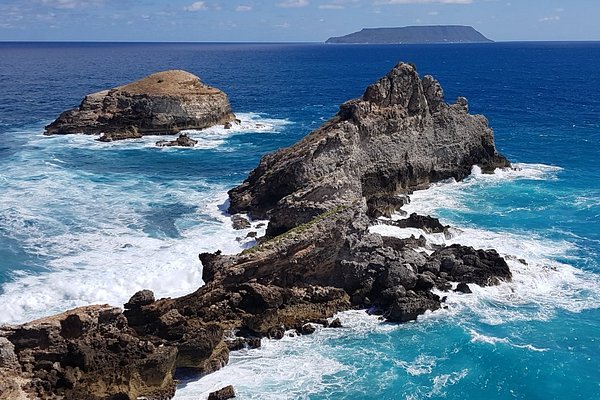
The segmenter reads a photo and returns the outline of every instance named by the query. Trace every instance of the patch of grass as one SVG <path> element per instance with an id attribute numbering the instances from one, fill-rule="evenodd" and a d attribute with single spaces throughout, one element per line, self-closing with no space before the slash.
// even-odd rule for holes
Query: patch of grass
<path id="1" fill-rule="evenodd" d="M 323 220 L 329 217 L 339 213 L 348 208 L 348 205 L 340 205 L 330 210 L 316 216 L 310 221 L 295 227 L 256 246 L 246 249 L 241 252 L 242 255 L 248 255 L 260 250 L 266 250 L 268 249 L 282 240 L 290 236 L 290 235 L 301 234 L 308 230 L 312 226 L 318 222 Z"/>

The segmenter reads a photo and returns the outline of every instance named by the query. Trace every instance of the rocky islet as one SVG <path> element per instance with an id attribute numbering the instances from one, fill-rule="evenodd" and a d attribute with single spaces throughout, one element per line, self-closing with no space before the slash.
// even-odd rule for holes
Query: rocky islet
<path id="1" fill-rule="evenodd" d="M 87 95 L 77 108 L 63 112 L 57 119 L 46 127 L 45 135 L 72 134 L 80 133 L 100 135 L 99 140 L 107 142 L 117 140 L 139 138 L 145 135 L 171 135 L 187 129 L 201 129 L 216 125 L 230 125 L 235 119 L 227 95 L 219 89 L 204 84 L 197 76 L 182 70 L 169 70 L 152 74 L 138 81 L 114 88 Z M 190 146 L 191 141 L 179 139 L 166 145 Z"/>
<path id="2" fill-rule="evenodd" d="M 444 301 L 431 289 L 450 290 L 453 282 L 459 282 L 458 290 L 468 293 L 468 284 L 492 285 L 512 278 L 507 263 L 497 252 L 458 245 L 434 248 L 422 237 L 402 239 L 371 233 L 369 227 L 402 208 L 412 191 L 446 178 L 463 179 L 475 164 L 488 171 L 511 164 L 494 149 L 493 134 L 484 117 L 469 115 L 466 99 L 461 98 L 454 104 L 445 104 L 441 85 L 430 76 L 420 79 L 414 66 L 402 63 L 367 89 L 361 98 L 344 103 L 333 118 L 293 146 L 265 156 L 243 184 L 230 191 L 230 212 L 270 219 L 267 234 L 256 246 L 236 255 L 224 255 L 219 252 L 200 254 L 205 285 L 187 296 L 156 300 L 150 291 L 137 292 L 125 306 L 125 311 L 109 306 L 87 306 L 18 326 L 4 326 L 0 332 L 0 391 L 8 398 L 75 398 L 98 399 L 168 399 L 174 395 L 174 371 L 181 369 L 207 374 L 227 364 L 230 350 L 260 346 L 260 337 L 280 338 L 290 328 L 309 335 L 316 324 L 339 327 L 339 320 L 329 321 L 336 312 L 361 307 L 395 322 L 411 321 L 427 311 L 439 309 Z M 433 218 L 414 214 L 399 224 L 429 232 L 444 232 L 448 229 Z"/>

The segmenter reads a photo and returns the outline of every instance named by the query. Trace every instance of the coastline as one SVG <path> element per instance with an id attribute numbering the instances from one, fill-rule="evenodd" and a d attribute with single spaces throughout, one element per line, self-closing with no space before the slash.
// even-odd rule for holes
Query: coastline
<path id="1" fill-rule="evenodd" d="M 527 231 L 531 225 L 531 221 L 527 219 L 530 217 L 526 214 L 526 207 L 532 207 L 525 203 L 522 210 L 520 207 L 513 210 L 508 209 L 505 207 L 503 202 L 495 201 L 492 195 L 497 189 L 492 189 L 496 184 L 492 183 L 491 186 L 484 185 L 480 187 L 480 190 L 485 197 L 485 199 L 481 199 L 482 203 L 475 202 L 475 197 L 471 194 L 465 198 L 461 195 L 458 200 L 467 200 L 467 202 L 460 208 L 455 211 L 449 211 L 444 205 L 444 201 L 451 201 L 457 193 L 452 185 L 447 187 L 446 187 L 447 196 L 443 199 L 438 199 L 439 203 L 443 209 L 442 215 L 446 215 L 443 221 L 455 221 L 451 225 L 461 226 L 460 221 L 469 221 L 469 225 L 493 226 L 495 231 L 500 232 L 507 230 L 515 234 L 519 234 L 519 223 L 514 223 L 510 224 L 509 214 L 519 218 L 520 216 L 523 223 L 522 230 Z M 515 181 L 515 184 L 501 185 L 499 190 L 509 190 L 508 194 L 512 200 L 513 204 L 522 204 L 517 201 L 515 203 L 516 196 L 519 190 L 528 188 L 536 194 L 545 193 L 541 190 L 547 189 L 545 190 L 552 189 L 555 185 L 551 181 L 556 181 L 564 183 L 566 176 L 572 176 L 573 174 L 572 166 L 570 166 L 566 160 L 564 164 L 560 162 L 554 156 L 554 164 L 565 165 L 565 170 L 554 173 L 545 173 L 540 169 L 539 175 L 533 174 L 526 178 L 524 173 L 522 180 Z M 507 340 L 518 346 L 527 344 L 510 335 L 494 334 L 489 332 L 489 329 L 480 327 L 477 325 L 475 332 L 483 336 L 478 336 L 474 333 L 474 346 L 479 348 L 479 343 L 495 348 L 489 343 L 496 343 L 495 347 L 498 347 L 498 351 L 504 351 L 513 347 L 508 344 L 504 345 L 503 343 L 508 343 Z M 551 245 L 562 250 L 556 254 L 552 253 L 552 258 L 557 258 L 569 264 L 573 264 L 581 268 L 580 261 L 574 261 L 580 259 L 579 255 L 577 259 L 570 257 L 575 257 L 575 254 L 579 254 L 581 252 L 576 248 L 570 247 L 566 250 L 566 254 L 562 252 L 563 240 L 569 241 L 569 239 L 563 239 L 561 234 L 549 234 L 543 231 L 536 231 L 534 227 L 532 231 L 533 237 L 537 237 L 541 240 L 550 240 Z M 556 351 L 553 345 L 546 343 L 541 337 L 537 336 L 529 344 L 538 349 L 551 349 L 548 351 L 552 352 Z M 592 202 L 585 193 L 577 194 L 577 198 L 573 197 L 574 201 L 576 200 L 577 208 L 581 207 L 592 206 Z M 564 294 L 564 298 L 561 297 L 560 302 L 566 304 L 569 302 L 575 302 L 578 296 L 576 290 L 571 291 L 567 290 Z M 557 317 L 551 317 L 552 313 L 548 314 L 540 314 L 542 317 L 550 319 L 543 319 L 546 321 L 546 325 L 553 326 L 555 325 L 554 319 Z M 470 382 L 476 374 L 476 372 L 472 371 L 457 385 L 462 386 L 467 382 Z M 513 327 L 513 329 L 520 329 L 518 324 L 512 324 L 507 320 L 500 320 L 500 325 L 507 325 Z M 477 210 L 479 206 L 483 207 L 483 211 L 487 210 L 491 212 L 490 218 L 486 218 Z M 232 141 L 228 139 L 225 142 L 228 147 L 235 148 L 237 139 Z M 571 306 L 568 307 L 569 312 L 579 313 L 578 308 L 579 306 L 571 308 Z M 503 239 L 499 236 L 495 237 L 489 237 L 490 243 Z M 556 306 L 553 301 L 549 301 L 546 306 L 552 309 Z M 550 202 L 546 203 L 540 200 L 540 205 L 535 207 L 547 207 Z M 582 312 L 581 319 L 589 318 L 589 312 Z M 176 150 L 169 150 L 169 154 L 177 157 L 178 151 Z M 561 279 L 566 282 L 568 282 L 570 278 L 566 275 L 561 275 Z M 524 302 L 519 313 L 526 311 L 527 307 Z M 464 317 L 468 319 L 471 318 L 470 312 L 466 311 L 466 315 Z M 560 318 L 565 318 L 561 311 L 557 311 Z M 481 347 L 479 350 L 484 354 L 488 351 Z M 85 148 L 85 144 L 81 142 L 81 147 L 77 147 L 82 150 Z M 579 239 L 573 239 L 573 243 L 581 243 Z M 592 285 L 589 289 L 593 291 L 593 279 L 589 281 Z M 507 306 L 510 306 L 510 297 L 507 297 Z M 527 284 L 534 285 L 542 283 L 528 282 Z M 419 191 L 412 195 L 419 195 L 424 192 Z M 450 209 L 454 209 L 453 203 L 449 203 Z M 553 208 L 548 208 L 553 212 L 560 211 Z M 577 282 L 573 281 L 574 288 L 579 285 Z M 435 371 L 439 369 L 439 363 L 438 367 L 430 367 Z M 496 224 L 492 221 L 492 217 L 497 218 Z M 482 180 L 490 177 L 486 175 L 481 177 Z M 515 196 L 510 196 L 510 192 L 515 191 Z M 524 324 L 522 325 L 535 326 L 537 324 Z M 565 198 L 565 202 L 572 197 L 570 196 Z M 513 117 L 518 120 L 520 116 L 517 115 Z M 417 201 L 413 201 L 412 205 L 417 205 Z M 491 322 L 492 320 L 483 319 L 483 321 Z M 556 273 L 556 271 L 552 272 L 548 271 L 551 275 Z M 554 242 L 554 238 L 558 238 L 558 242 Z M 126 145 L 122 146 L 124 151 L 127 146 Z M 532 245 L 528 242 L 525 242 L 528 246 Z M 530 158 L 532 157 L 520 156 L 524 158 Z M 511 150 L 514 155 L 516 150 Z M 589 304 L 593 308 L 593 302 Z M 221 144 L 218 148 L 224 147 Z M 569 210 L 571 210 L 571 207 L 567 206 Z M 469 214 L 468 210 L 473 210 Z M 451 392 L 450 387 L 447 391 Z M 476 219 L 472 220 L 474 215 Z M 540 345 L 541 343 L 545 343 L 545 345 Z M 548 161 L 552 160 L 551 156 Z M 543 238 L 551 238 L 549 239 L 541 239 Z M 584 265 L 582 269 L 586 269 Z M 485 339 L 487 335 L 489 339 Z M 535 178 L 535 181 L 530 180 Z M 575 208 L 575 203 L 572 207 Z M 472 101 L 474 99 L 471 95 Z M 66 158 L 60 157 L 64 160 Z M 531 208 L 532 211 L 536 209 Z M 438 374 L 435 376 L 442 376 Z M 475 185 L 476 188 L 479 185 Z M 460 223 L 456 223 L 457 220 Z M 556 290 L 562 290 L 562 288 Z M 439 328 L 434 328 L 434 330 Z"/>

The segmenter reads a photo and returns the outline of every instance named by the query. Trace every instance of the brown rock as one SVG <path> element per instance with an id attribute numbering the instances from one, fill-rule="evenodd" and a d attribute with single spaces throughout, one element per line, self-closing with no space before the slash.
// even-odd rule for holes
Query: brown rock
<path id="1" fill-rule="evenodd" d="M 139 137 L 148 134 L 174 134 L 185 129 L 201 129 L 235 120 L 227 97 L 222 91 L 204 84 L 194 75 L 179 69 L 155 73 L 135 82 L 112 89 L 99 92 L 86 96 L 78 108 L 63 112 L 56 120 L 46 127 L 46 135 L 79 133 L 94 134 L 104 134 L 99 140 L 108 141 Z"/>
<path id="2" fill-rule="evenodd" d="M 199 142 L 190 138 L 185 133 L 181 133 L 177 139 L 171 141 L 163 140 L 156 142 L 156 146 L 161 147 L 176 147 L 174 146 L 183 147 L 193 147 Z"/>
<path id="3" fill-rule="evenodd" d="M 231 385 L 230 385 L 223 388 L 209 394 L 208 400 L 226 400 L 237 397 L 236 396 L 235 391 L 233 386 Z"/>

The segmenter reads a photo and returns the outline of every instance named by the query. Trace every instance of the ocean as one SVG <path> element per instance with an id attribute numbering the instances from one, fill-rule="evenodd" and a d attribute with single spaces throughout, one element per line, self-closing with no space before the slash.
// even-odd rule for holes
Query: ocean
<path id="1" fill-rule="evenodd" d="M 448 102 L 459 96 L 468 97 L 471 112 L 485 114 L 495 132 L 497 148 L 515 164 L 516 169 L 483 176 L 476 167 L 464 182 L 444 182 L 415 193 L 407 210 L 430 214 L 453 226 L 452 239 L 433 234 L 427 238 L 437 243 L 460 243 L 481 248 L 494 248 L 507 258 L 515 277 L 512 282 L 485 288 L 473 287 L 473 295 L 448 294 L 447 307 L 402 325 L 384 323 L 360 310 L 340 314 L 344 329 L 319 329 L 311 336 L 295 336 L 291 331 L 280 341 L 263 340 L 261 349 L 233 352 L 229 366 L 198 380 L 182 380 L 176 399 L 196 400 L 227 384 L 235 385 L 239 399 L 598 399 L 600 390 L 600 43 L 506 43 L 439 45 L 212 44 L 135 43 L 0 43 L 0 323 L 17 323 L 91 303 L 123 304 L 138 289 L 152 289 L 158 297 L 184 295 L 202 284 L 198 252 L 220 250 L 233 254 L 253 244 L 244 231 L 234 231 L 226 213 L 227 190 L 242 182 L 264 153 L 292 144 L 332 116 L 343 101 L 360 96 L 367 85 L 385 74 L 399 61 L 415 63 L 421 75 L 433 74 L 443 85 Z M 85 94 L 122 84 L 164 69 L 185 69 L 226 92 L 242 124 L 229 131 L 218 127 L 188 133 L 200 143 L 192 149 L 154 147 L 155 137 L 105 144 L 83 135 L 44 137 L 42 128 L 66 109 L 77 106 Z M 404 237 L 421 232 L 376 225 L 372 231 Z"/>

